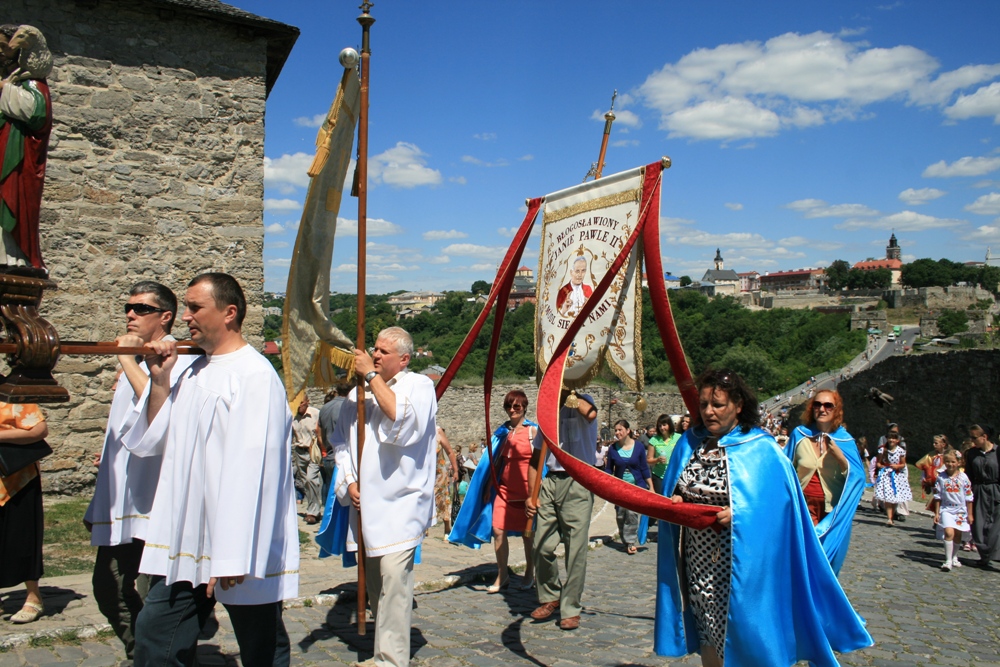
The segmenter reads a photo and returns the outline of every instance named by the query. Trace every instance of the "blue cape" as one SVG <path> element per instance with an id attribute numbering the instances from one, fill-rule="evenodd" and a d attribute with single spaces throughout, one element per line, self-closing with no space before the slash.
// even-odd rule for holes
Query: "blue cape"
<path id="1" fill-rule="evenodd" d="M 490 543 L 492 539 L 492 523 L 493 501 L 496 495 L 496 489 L 491 483 L 493 474 L 490 468 L 490 456 L 483 452 L 468 486 L 465 498 L 456 517 L 452 530 L 447 539 L 453 543 L 461 544 L 470 548 L 479 549 L 481 545 Z M 497 459 L 501 446 L 505 441 L 510 429 L 506 422 L 495 430 L 491 438 L 491 450 L 493 454 L 493 460 L 499 463 Z M 525 418 L 524 425 L 537 428 L 538 424 Z M 486 488 L 490 489 L 489 498 L 485 500 L 484 495 Z M 510 531 L 508 535 L 519 536 L 523 533 Z M 547 466 L 543 471 L 543 477 L 547 470 Z"/>
<path id="2" fill-rule="evenodd" d="M 357 566 L 356 552 L 348 551 L 346 547 L 347 536 L 349 531 L 351 507 L 342 505 L 338 502 L 336 495 L 335 484 L 331 482 L 326 501 L 325 508 L 320 527 L 315 537 L 315 541 L 319 547 L 319 558 L 326 558 L 331 556 L 338 555 L 342 557 L 342 566 L 346 568 Z M 415 556 L 415 564 L 421 564 L 421 545 L 417 545 Z M 331 478 L 336 480 L 336 466 L 331 472 Z"/>
<path id="3" fill-rule="evenodd" d="M 849 463 L 846 480 L 840 499 L 831 512 L 821 520 L 815 528 L 818 537 L 835 573 L 839 574 L 847 554 L 849 546 L 854 516 L 866 485 L 865 464 L 861 459 L 854 439 L 842 425 L 829 436 L 843 452 Z M 793 432 L 784 451 L 790 459 L 794 456 L 795 447 L 803 438 L 817 436 L 820 432 L 811 426 L 798 426 Z"/>
<path id="4" fill-rule="evenodd" d="M 789 461 L 769 433 L 755 427 L 745 434 L 736 429 L 719 441 L 727 452 L 732 513 L 732 567 L 730 601 L 724 654 L 726 667 L 769 667 L 791 665 L 802 659 L 821 667 L 834 667 L 838 664 L 833 651 L 846 652 L 873 645 L 862 619 L 852 608 L 827 559 L 814 530 L 799 483 Z M 680 526 L 661 521 L 659 534 L 655 636 L 655 650 L 658 655 L 678 657 L 699 651 L 699 639 L 695 620 L 682 595 L 684 574 L 680 566 Z M 709 434 L 702 425 L 688 430 L 677 444 L 663 481 L 664 494 L 671 495 L 681 472 L 691 458 L 693 450 Z"/>

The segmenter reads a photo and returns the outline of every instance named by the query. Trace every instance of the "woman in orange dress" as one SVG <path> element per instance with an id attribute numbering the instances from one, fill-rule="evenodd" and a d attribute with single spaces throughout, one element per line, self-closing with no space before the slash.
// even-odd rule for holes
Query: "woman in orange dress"
<path id="1" fill-rule="evenodd" d="M 494 547 L 498 564 L 497 580 L 486 590 L 490 593 L 496 593 L 507 586 L 509 581 L 507 566 L 509 548 L 507 535 L 521 535 L 527 564 L 521 586 L 525 591 L 534 584 L 533 567 L 532 540 L 523 534 L 530 524 L 525 512 L 525 502 L 529 495 L 528 471 L 532 450 L 532 441 L 541 436 L 537 426 L 525 418 L 529 401 L 523 391 L 513 390 L 505 396 L 503 406 L 509 417 L 506 436 L 495 458 L 500 468 L 499 485 L 493 503 L 492 525 Z"/>
<path id="2" fill-rule="evenodd" d="M 27 592 L 22 608 L 9 619 L 16 625 L 36 621 L 45 609 L 38 582 L 42 574 L 43 509 L 39 466 L 33 463 L 0 479 L 0 589 L 11 587 L 24 582 Z M 48 432 L 44 416 L 38 406 L 33 404 L 11 404 L 0 402 L 0 443 L 7 445 L 26 445 L 44 439 Z"/>

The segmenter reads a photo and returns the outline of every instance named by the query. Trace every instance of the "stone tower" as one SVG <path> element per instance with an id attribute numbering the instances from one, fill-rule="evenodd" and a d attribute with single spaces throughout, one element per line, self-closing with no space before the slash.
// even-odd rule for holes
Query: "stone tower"
<path id="1" fill-rule="evenodd" d="M 901 249 L 893 232 L 886 248 L 886 259 L 890 259 L 901 260 Z"/>

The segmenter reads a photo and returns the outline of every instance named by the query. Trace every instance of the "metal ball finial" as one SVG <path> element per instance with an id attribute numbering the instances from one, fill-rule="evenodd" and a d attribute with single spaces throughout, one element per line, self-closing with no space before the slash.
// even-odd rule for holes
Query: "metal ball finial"
<path id="1" fill-rule="evenodd" d="M 358 52 L 354 49 L 349 47 L 341 50 L 339 57 L 339 61 L 342 66 L 349 69 L 356 67 L 360 59 Z"/>

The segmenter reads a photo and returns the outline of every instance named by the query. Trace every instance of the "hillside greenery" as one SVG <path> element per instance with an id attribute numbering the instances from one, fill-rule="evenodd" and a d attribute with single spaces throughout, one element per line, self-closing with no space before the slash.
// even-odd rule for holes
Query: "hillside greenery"
<path id="1" fill-rule="evenodd" d="M 669 291 L 675 321 L 692 371 L 695 375 L 710 365 L 729 367 L 744 375 L 754 387 L 766 393 L 778 393 L 824 371 L 842 368 L 865 349 L 865 332 L 849 330 L 849 314 L 826 314 L 808 310 L 775 309 L 751 312 L 729 296 L 710 299 L 694 291 Z M 432 351 L 434 356 L 414 358 L 410 367 L 417 372 L 433 364 L 447 367 L 482 309 L 469 292 L 448 292 L 435 308 L 398 322 L 385 294 L 366 296 L 366 344 L 371 347 L 379 329 L 399 324 L 411 332 L 416 347 Z M 506 313 L 497 348 L 495 378 L 522 380 L 535 374 L 534 339 L 535 306 L 529 303 Z M 656 325 L 648 294 L 645 290 L 642 334 L 643 360 L 647 384 L 674 382 Z M 484 376 L 494 318 L 491 313 L 456 378 L 478 380 Z M 353 295 L 331 295 L 331 309 L 333 322 L 353 339 L 356 331 L 356 305 Z M 280 317 L 265 318 L 266 339 L 280 338 Z"/>

